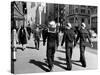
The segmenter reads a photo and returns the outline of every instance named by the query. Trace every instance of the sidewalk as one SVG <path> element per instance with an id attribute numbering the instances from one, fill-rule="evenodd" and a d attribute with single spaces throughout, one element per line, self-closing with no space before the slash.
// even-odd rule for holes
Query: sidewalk
<path id="1" fill-rule="evenodd" d="M 79 61 L 79 59 L 80 55 L 79 57 L 80 54 L 79 47 L 78 45 L 73 49 L 72 60 L 72 64 L 73 62 L 72 66 L 72 70 L 85 70 L 96 69 L 97 67 L 97 63 L 98 65 L 97 60 L 97 55 L 91 52 L 88 51 L 93 49 L 86 47 L 86 52 L 85 53 L 86 57 L 87 67 L 85 68 L 81 67 L 81 63 L 77 61 Z M 58 50 L 56 53 L 56 55 L 55 60 L 60 60 L 65 62 L 63 63 L 67 63 L 65 61 L 65 51 L 63 47 L 63 50 L 60 46 Z M 58 52 L 59 52 L 59 53 L 58 54 Z M 61 55 L 61 53 L 62 53 L 62 54 Z M 57 59 L 57 58 L 58 58 L 59 59 Z M 56 69 L 55 70 L 56 72 Z"/>
<path id="2" fill-rule="evenodd" d="M 36 73 L 47 72 L 48 68 L 48 67 L 45 61 L 46 61 L 46 46 L 43 46 L 42 41 L 40 44 L 40 50 L 38 50 L 34 49 L 34 42 L 31 40 L 33 39 L 31 39 L 28 44 L 27 46 L 29 46 L 29 49 L 28 47 L 23 51 L 19 49 L 17 51 L 17 55 L 16 53 L 17 57 L 17 61 L 14 63 L 15 67 L 15 72 L 16 74 L 31 73 Z M 84 70 L 97 69 L 98 64 L 97 61 L 97 55 L 93 53 L 88 51 L 89 50 L 91 50 L 91 48 L 86 48 L 86 54 L 85 52 L 86 57 L 87 67 L 85 68 L 81 67 L 81 65 L 79 61 L 78 63 L 80 53 L 79 50 L 78 44 L 73 50 L 72 61 L 73 62 L 72 67 L 72 71 Z M 55 59 L 53 71 L 55 72 L 62 71 L 66 71 L 66 69 L 67 65 L 66 67 L 65 51 L 64 47 L 60 47 L 59 45 L 58 50 L 56 50 L 55 56 L 54 61 Z"/>

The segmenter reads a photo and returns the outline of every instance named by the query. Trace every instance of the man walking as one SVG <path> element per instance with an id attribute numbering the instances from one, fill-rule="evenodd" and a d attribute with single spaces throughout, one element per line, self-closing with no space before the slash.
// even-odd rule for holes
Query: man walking
<path id="1" fill-rule="evenodd" d="M 55 21 L 51 21 L 49 24 L 49 26 L 48 31 L 47 31 L 45 36 L 46 36 L 44 39 L 43 43 L 45 46 L 45 42 L 47 38 L 47 55 L 46 53 L 47 58 L 48 66 L 51 72 L 52 70 L 54 61 L 54 57 L 55 51 L 57 48 L 59 43 L 58 38 L 58 33 L 56 31 L 56 25 Z"/>
<path id="2" fill-rule="evenodd" d="M 71 63 L 72 51 L 74 46 L 75 34 L 73 29 L 71 29 L 72 27 L 70 23 L 67 23 L 66 28 L 64 33 L 62 42 L 61 46 L 63 46 L 64 41 L 65 42 L 66 56 L 67 70 L 71 70 L 72 68 L 72 61 Z"/>
<path id="3" fill-rule="evenodd" d="M 31 29 L 29 21 L 28 22 L 28 26 L 26 27 L 29 37 L 28 35 L 28 40 L 30 40 L 31 34 Z"/>
<path id="4" fill-rule="evenodd" d="M 83 23 L 81 24 L 81 28 L 82 29 L 78 30 L 78 34 L 76 40 L 76 42 L 74 46 L 76 46 L 76 44 L 78 40 L 80 41 L 79 46 L 80 44 L 80 61 L 82 65 L 82 67 L 86 67 L 85 53 L 86 42 L 88 42 L 85 40 L 89 39 L 88 40 L 92 47 L 93 45 L 90 39 L 88 31 L 85 29 L 86 27 L 85 23 Z M 81 40 L 79 40 L 79 39 L 80 39 Z"/>
<path id="5" fill-rule="evenodd" d="M 20 29 L 19 32 L 19 40 L 22 45 L 22 49 L 25 50 L 27 42 L 27 37 L 28 35 L 25 27 L 24 24 L 23 24 Z"/>

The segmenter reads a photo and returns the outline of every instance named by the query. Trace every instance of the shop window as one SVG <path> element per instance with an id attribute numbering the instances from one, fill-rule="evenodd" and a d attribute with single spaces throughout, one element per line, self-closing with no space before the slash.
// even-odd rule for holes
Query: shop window
<path id="1" fill-rule="evenodd" d="M 85 14 L 85 9 L 81 9 L 81 13 L 84 14 Z"/>
<path id="2" fill-rule="evenodd" d="M 76 7 L 75 12 L 78 13 L 78 8 L 77 9 Z"/>

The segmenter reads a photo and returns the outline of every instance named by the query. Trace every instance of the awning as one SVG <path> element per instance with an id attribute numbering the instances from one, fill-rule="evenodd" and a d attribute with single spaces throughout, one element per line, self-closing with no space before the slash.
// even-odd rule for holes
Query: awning
<path id="1" fill-rule="evenodd" d="M 25 20 L 25 18 L 23 12 L 23 7 L 22 3 L 18 2 L 14 2 L 13 10 L 14 8 L 13 12 L 14 12 L 13 18 L 16 20 Z"/>

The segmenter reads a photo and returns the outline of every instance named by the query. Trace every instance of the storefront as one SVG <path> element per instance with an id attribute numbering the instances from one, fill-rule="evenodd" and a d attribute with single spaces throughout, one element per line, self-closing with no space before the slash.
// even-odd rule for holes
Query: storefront
<path id="1" fill-rule="evenodd" d="M 23 22 L 25 19 L 23 12 L 23 2 L 17 1 L 19 2 L 12 2 L 11 5 L 11 29 L 13 29 L 13 27 L 16 27 L 18 30 L 22 24 L 23 26 Z"/>

